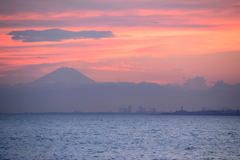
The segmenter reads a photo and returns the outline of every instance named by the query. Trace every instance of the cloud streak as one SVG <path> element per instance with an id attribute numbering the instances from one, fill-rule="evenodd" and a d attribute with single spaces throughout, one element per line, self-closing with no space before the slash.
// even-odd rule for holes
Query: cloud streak
<path id="1" fill-rule="evenodd" d="M 76 32 L 63 30 L 59 29 L 51 29 L 47 30 L 33 30 L 15 31 L 9 32 L 8 35 L 11 35 L 13 40 L 20 40 L 23 42 L 32 42 L 51 41 L 61 41 L 67 39 L 94 39 L 109 38 L 114 37 L 113 33 L 110 31 L 94 31 L 96 30 L 82 31 Z"/>
<path id="2" fill-rule="evenodd" d="M 9 14 L 16 13 L 33 12 L 37 13 L 52 12 L 62 12 L 76 10 L 103 10 L 107 11 L 112 10 L 118 10 L 137 9 L 135 8 L 144 9 L 186 9 L 190 10 L 207 8 L 214 9 L 224 9 L 232 7 L 238 7 L 238 0 L 203 0 L 199 2 L 198 1 L 180 0 L 171 0 L 167 1 L 161 0 L 156 1 L 142 0 L 134 0 L 130 1 L 126 0 L 119 0 L 115 1 L 109 0 L 68 0 L 67 2 L 64 0 L 43 0 L 39 1 L 27 0 L 1 0 L 0 10 L 0 14 Z"/>
<path id="3" fill-rule="evenodd" d="M 199 22 L 195 22 L 193 17 L 189 16 L 185 16 L 184 18 L 180 16 L 162 15 L 140 16 L 133 16 L 130 15 L 126 16 L 100 16 L 85 18 L 78 18 L 74 19 L 50 20 L 0 20 L 0 28 L 21 27 L 76 27 L 80 26 L 87 27 L 96 27 L 100 26 L 109 27 L 134 27 L 138 26 L 145 27 L 150 27 L 173 28 L 215 28 L 221 26 L 221 24 L 213 24 L 208 22 L 206 23 Z M 203 17 L 198 17 L 201 18 L 205 18 Z"/>

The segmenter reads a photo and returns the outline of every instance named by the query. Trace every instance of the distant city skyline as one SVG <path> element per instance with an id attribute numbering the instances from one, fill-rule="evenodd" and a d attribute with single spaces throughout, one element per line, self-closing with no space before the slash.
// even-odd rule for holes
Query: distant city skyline
<path id="1" fill-rule="evenodd" d="M 0 138 L 0 160 L 36 160 L 68 160 L 72 159 L 99 160 L 209 160 L 215 159 L 228 160 L 239 160 L 240 134 L 240 0 L 84 0 L 0 0 Z"/>
<path id="2" fill-rule="evenodd" d="M 212 110 L 233 109 L 240 109 L 240 103 L 239 97 L 240 93 L 240 84 L 228 84 L 220 81 L 211 86 L 206 86 L 204 78 L 198 77 L 189 80 L 182 85 L 163 85 L 147 82 L 136 83 L 128 82 L 106 82 L 104 83 L 95 81 L 83 74 L 72 68 L 63 67 L 47 74 L 29 83 L 13 85 L 0 85 L 0 103 L 1 105 L 0 112 L 3 113 L 47 112 L 71 112 L 75 111 L 86 112 L 115 112 L 121 110 L 121 112 L 128 113 L 135 111 L 138 113 L 155 112 L 166 112 L 179 110 L 179 106 L 184 106 L 186 110 L 193 111 L 200 110 L 204 108 Z"/>

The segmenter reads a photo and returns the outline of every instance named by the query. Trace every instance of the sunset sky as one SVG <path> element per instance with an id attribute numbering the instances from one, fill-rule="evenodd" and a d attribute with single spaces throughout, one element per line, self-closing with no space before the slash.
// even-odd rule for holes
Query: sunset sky
<path id="1" fill-rule="evenodd" d="M 227 83 L 240 83 L 240 0 L 203 0 L 199 1 L 189 0 L 38 0 L 0 0 L 0 83 L 11 83 L 28 82 L 56 69 L 63 66 L 73 67 L 96 81 L 123 81 L 136 82 L 147 81 L 161 84 L 174 83 L 181 84 L 188 79 L 198 76 L 204 77 L 210 85 L 221 79 Z"/>

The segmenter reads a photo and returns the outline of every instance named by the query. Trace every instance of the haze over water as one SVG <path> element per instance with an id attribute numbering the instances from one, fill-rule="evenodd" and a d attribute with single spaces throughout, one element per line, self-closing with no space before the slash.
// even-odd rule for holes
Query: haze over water
<path id="1" fill-rule="evenodd" d="M 0 160 L 240 160 L 240 32 L 240 0 L 202 0 L 198 1 L 190 0 L 0 0 Z M 219 115 L 217 116 L 182 116 L 184 115 Z"/>
<path id="2" fill-rule="evenodd" d="M 240 117 L 228 116 L 177 116 L 131 115 L 119 115 L 87 114 L 30 114 L 26 115 L 23 114 L 19 115 L 0 115 L 0 159 L 23 160 L 48 160 L 52 159 L 67 160 L 71 160 L 75 159 L 86 160 L 144 160 L 240 160 Z"/>

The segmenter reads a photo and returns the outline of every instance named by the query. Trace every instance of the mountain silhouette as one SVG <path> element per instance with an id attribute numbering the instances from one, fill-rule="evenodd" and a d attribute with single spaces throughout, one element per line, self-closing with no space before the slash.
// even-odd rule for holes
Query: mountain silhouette
<path id="1" fill-rule="evenodd" d="M 183 105 L 188 110 L 200 110 L 204 108 L 212 110 L 233 109 L 240 109 L 240 101 L 239 97 L 240 93 L 240 84 L 227 84 L 221 81 L 217 82 L 214 86 L 205 87 L 205 82 L 204 78 L 198 77 L 188 80 L 183 86 L 173 85 L 163 85 L 146 82 L 141 83 L 125 82 L 96 82 L 76 70 L 71 68 L 64 67 L 56 70 L 38 79 L 31 83 L 22 84 L 11 86 L 0 86 L 0 113 L 9 113 L 42 112 L 71 112 L 75 111 L 88 112 L 96 112 L 117 111 L 125 106 L 131 106 L 136 109 L 142 106 L 148 111 L 154 108 L 159 111 L 174 111 L 179 109 L 179 106 Z"/>
<path id="2" fill-rule="evenodd" d="M 72 68 L 64 67 L 62 67 L 58 69 L 38 79 L 33 82 L 35 84 L 53 84 L 57 83 L 68 84 L 90 84 L 95 83 L 95 81 L 89 78 L 83 74 L 76 70 Z"/>

